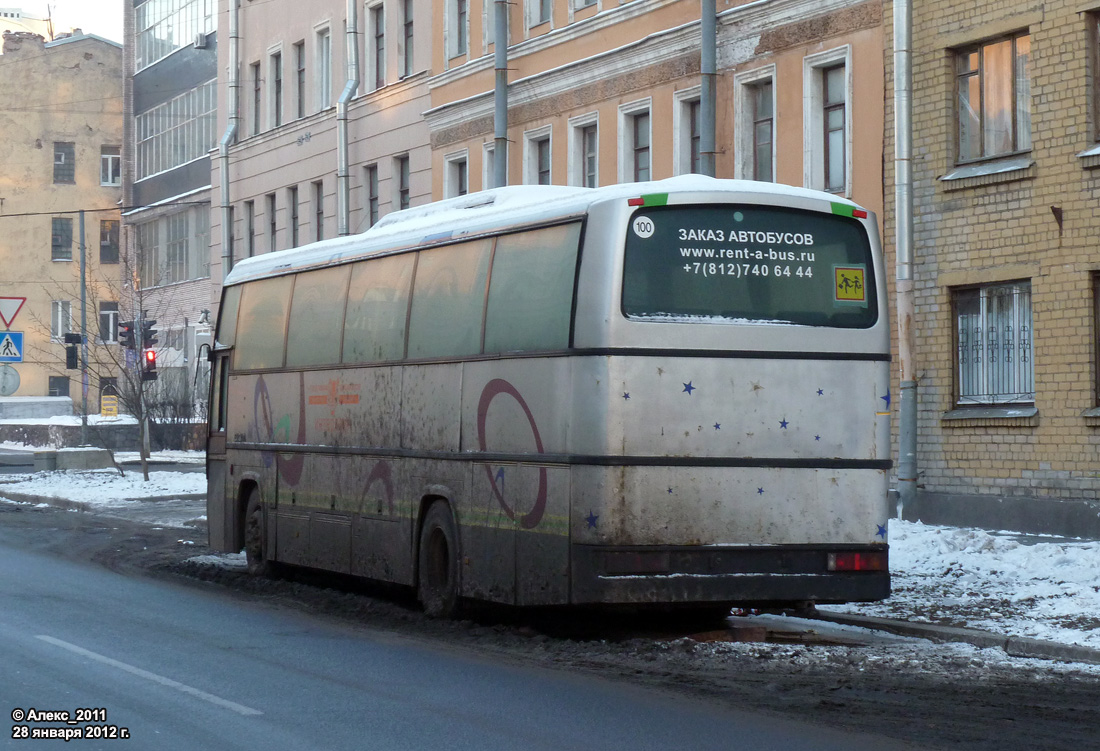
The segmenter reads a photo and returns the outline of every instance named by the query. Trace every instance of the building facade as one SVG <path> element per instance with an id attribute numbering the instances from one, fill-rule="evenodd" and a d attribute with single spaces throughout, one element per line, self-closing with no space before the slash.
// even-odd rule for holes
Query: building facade
<path id="1" fill-rule="evenodd" d="M 86 332 L 88 411 L 98 411 L 100 391 L 115 389 L 118 372 L 117 321 L 123 282 L 119 237 L 121 185 L 122 107 L 122 49 L 118 44 L 90 35 L 66 35 L 51 43 L 31 32 L 5 32 L 3 39 L 4 76 L 0 77 L 0 96 L 6 104 L 0 115 L 0 158 L 5 166 L 0 183 L 0 255 L 5 267 L 0 283 L 0 395 L 20 397 L 69 396 L 79 408 L 85 392 L 81 369 L 67 368 L 65 335 Z"/>
<path id="2" fill-rule="evenodd" d="M 1095 209 L 1100 189 L 1100 126 L 1098 87 L 1100 2 L 988 3 L 970 1 L 913 3 L 914 179 L 915 223 L 913 248 L 917 342 L 914 365 L 918 378 L 918 489 L 915 508 L 904 509 L 907 518 L 1084 536 L 1100 533 L 1100 467 L 1095 456 L 1100 440 L 1100 369 L 1097 365 L 1100 306 L 1100 218 Z M 895 230 L 893 212 L 887 217 L 887 238 L 891 243 Z M 888 153 L 893 153 L 893 134 L 888 132 Z"/>
<path id="3" fill-rule="evenodd" d="M 205 404 L 208 369 L 204 351 L 211 341 L 211 276 L 209 260 L 211 201 L 211 152 L 217 144 L 217 43 L 214 0 L 142 0 L 124 5 L 124 34 L 126 41 L 126 128 L 123 172 L 124 194 L 123 234 L 127 277 L 131 282 L 126 319 L 156 319 L 159 379 L 151 388 L 153 412 L 160 418 L 188 418 Z"/>
<path id="4" fill-rule="evenodd" d="M 422 112 L 429 107 L 427 92 L 433 21 L 427 0 L 380 0 L 366 3 L 329 0 L 307 4 L 285 0 L 253 4 L 219 0 L 219 37 L 226 40 L 235 13 L 240 48 L 235 62 L 228 44 L 219 46 L 219 70 L 238 70 L 237 81 L 219 80 L 219 131 L 232 136 L 231 142 L 213 163 L 213 203 L 210 266 L 217 281 L 241 258 L 365 230 L 383 214 L 431 199 L 431 156 Z M 235 96 L 239 118 L 232 118 Z"/>

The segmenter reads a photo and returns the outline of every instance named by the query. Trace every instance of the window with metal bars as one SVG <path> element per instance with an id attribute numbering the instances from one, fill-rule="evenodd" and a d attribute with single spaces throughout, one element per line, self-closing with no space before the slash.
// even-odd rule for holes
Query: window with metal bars
<path id="1" fill-rule="evenodd" d="M 986 405 L 1034 402 L 1033 334 L 1030 281 L 1018 281 L 956 290 L 953 295 L 957 350 L 957 399 L 959 405 Z"/>

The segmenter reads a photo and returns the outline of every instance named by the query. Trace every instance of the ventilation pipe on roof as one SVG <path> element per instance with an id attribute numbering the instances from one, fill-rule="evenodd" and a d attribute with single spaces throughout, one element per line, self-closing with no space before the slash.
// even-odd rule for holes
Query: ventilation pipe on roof
<path id="1" fill-rule="evenodd" d="M 494 60 L 495 68 L 494 113 L 494 187 L 505 187 L 508 181 L 508 141 L 507 137 L 508 115 L 508 0 L 495 0 Z"/>
<path id="2" fill-rule="evenodd" d="M 716 0 L 701 0 L 701 82 L 700 105 L 700 170 L 702 174 L 712 177 L 716 177 L 716 137 L 716 49 L 717 43 Z"/>
<path id="3" fill-rule="evenodd" d="M 337 207 L 338 235 L 343 236 L 350 234 L 350 171 L 348 106 L 356 95 L 359 85 L 358 23 L 357 0 L 347 0 L 346 44 L 347 50 L 347 80 L 336 105 L 338 166 L 337 173 Z"/>
<path id="4" fill-rule="evenodd" d="M 897 321 L 899 338 L 900 394 L 899 413 L 898 516 L 916 497 L 918 471 L 917 464 L 917 384 L 914 359 L 915 353 L 913 258 L 912 245 L 913 235 L 912 148 L 912 17 L 911 0 L 894 0 L 894 100 L 895 122 L 895 221 Z"/>
<path id="5" fill-rule="evenodd" d="M 221 190 L 221 230 L 222 268 L 223 280 L 232 269 L 233 262 L 232 241 L 233 236 L 229 168 L 230 161 L 229 148 L 235 143 L 239 127 L 239 11 L 239 0 L 231 0 L 231 9 L 229 15 L 229 58 L 228 81 L 228 126 L 219 143 L 220 184 Z"/>

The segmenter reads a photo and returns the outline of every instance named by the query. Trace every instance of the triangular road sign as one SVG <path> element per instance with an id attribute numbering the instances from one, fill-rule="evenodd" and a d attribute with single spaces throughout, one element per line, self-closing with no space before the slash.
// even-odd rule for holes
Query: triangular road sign
<path id="1" fill-rule="evenodd" d="M 0 320 L 2 320 L 5 326 L 9 328 L 25 302 L 26 297 L 0 297 Z"/>

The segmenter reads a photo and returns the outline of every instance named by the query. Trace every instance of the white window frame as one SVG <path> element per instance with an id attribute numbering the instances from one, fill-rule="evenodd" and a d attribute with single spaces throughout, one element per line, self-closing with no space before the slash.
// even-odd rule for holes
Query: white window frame
<path id="1" fill-rule="evenodd" d="M 267 119 L 269 129 L 274 129 L 286 123 L 286 68 L 282 45 L 281 43 L 267 50 Z M 276 98 L 276 84 L 278 80 L 280 92 Z M 276 74 L 277 66 L 279 69 L 279 75 L 277 80 Z M 276 56 L 280 65 L 276 66 Z"/>
<path id="2" fill-rule="evenodd" d="M 375 91 L 385 86 L 387 80 L 386 49 L 388 36 L 386 32 L 386 11 L 384 3 L 380 0 L 370 3 L 365 6 L 367 26 L 366 40 L 367 54 L 367 83 L 366 90 Z M 382 10 L 383 57 L 381 75 L 378 75 L 378 61 L 374 10 Z M 378 85 L 378 78 L 382 79 L 382 84 Z"/>
<path id="3" fill-rule="evenodd" d="M 995 406 L 1007 404 L 1033 403 L 1035 398 L 1034 333 L 1034 310 L 1031 279 L 994 283 L 952 290 L 952 316 L 956 334 L 956 349 L 953 366 L 955 373 L 957 406 Z M 979 312 L 975 338 L 960 334 L 959 296 L 965 293 L 978 294 Z M 989 298 L 999 294 L 1012 296 L 1009 314 L 998 320 L 1010 322 L 1003 331 L 990 333 L 998 319 Z M 972 385 L 988 393 L 964 393 L 968 373 Z M 1003 338 L 1008 331 L 1015 332 L 1011 349 L 1005 349 Z M 1018 388 L 994 393 L 994 385 L 1002 386 L 1011 385 Z"/>
<path id="4" fill-rule="evenodd" d="M 51 339 L 55 341 L 61 341 L 66 333 L 72 333 L 73 329 L 72 308 L 72 302 L 67 300 L 53 300 L 51 303 Z"/>
<path id="5" fill-rule="evenodd" d="M 845 93 L 844 120 L 845 176 L 843 190 L 837 193 L 846 197 L 851 197 L 852 183 L 852 98 L 854 90 L 852 83 L 851 45 L 844 46 L 805 57 L 803 61 L 804 177 L 804 187 L 825 190 L 825 161 L 824 108 L 825 90 L 822 71 L 839 65 L 844 65 Z"/>
<path id="6" fill-rule="evenodd" d="M 692 174 L 691 155 L 690 108 L 692 103 L 701 102 L 701 85 L 675 92 L 673 96 L 674 105 L 673 110 L 673 175 Z"/>
<path id="7" fill-rule="evenodd" d="M 495 187 L 495 165 L 496 151 L 495 142 L 491 141 L 482 144 L 482 185 L 484 189 Z"/>
<path id="8" fill-rule="evenodd" d="M 401 0 L 401 28 L 398 40 L 399 70 L 401 79 L 411 76 L 416 72 L 416 59 L 415 55 L 416 41 L 416 12 L 414 0 Z"/>
<path id="9" fill-rule="evenodd" d="M 445 155 L 444 160 L 445 164 L 443 194 L 445 198 L 455 197 L 469 193 L 469 167 L 468 148 L 460 151 Z M 465 167 L 466 186 L 460 186 L 461 169 L 460 165 Z M 464 187 L 465 191 L 460 190 Z"/>
<path id="10" fill-rule="evenodd" d="M 402 183 L 401 172 L 401 164 L 407 165 L 408 173 L 408 183 L 405 187 L 408 194 L 408 207 L 412 207 L 412 179 L 411 156 L 407 151 L 406 153 L 395 155 L 392 160 L 392 206 L 393 210 L 400 210 L 407 207 L 402 207 L 401 202 Z"/>
<path id="11" fill-rule="evenodd" d="M 445 28 L 445 41 L 446 57 L 448 61 L 448 68 L 450 59 L 463 56 L 469 56 L 470 52 L 469 24 L 470 8 L 470 0 L 446 0 L 446 8 L 444 20 Z M 459 25 L 457 7 L 459 2 L 464 2 L 467 6 L 461 36 L 458 32 Z M 461 40 L 465 41 L 464 45 L 458 46 Z"/>
<path id="12" fill-rule="evenodd" d="M 101 145 L 101 186 L 119 186 L 122 184 L 121 177 L 121 146 Z M 105 153 L 103 149 L 113 149 L 118 153 Z M 108 181 L 102 180 L 106 174 Z"/>
<path id="13" fill-rule="evenodd" d="M 569 154 L 568 175 L 569 185 L 578 186 L 583 186 L 586 172 L 583 132 L 587 127 L 596 126 L 596 185 L 600 185 L 599 154 L 600 128 L 598 112 L 591 112 L 568 119 L 569 133 L 569 140 L 568 144 Z"/>
<path id="14" fill-rule="evenodd" d="M 315 107 L 318 112 L 328 109 L 333 103 L 333 54 L 331 24 L 327 21 L 314 27 L 315 92 Z"/>
<path id="15" fill-rule="evenodd" d="M 538 185 L 538 144 L 545 140 L 549 142 L 550 184 L 553 184 L 553 148 L 552 125 L 546 125 L 523 133 L 523 184 Z"/>
<path id="16" fill-rule="evenodd" d="M 654 146 L 652 135 L 653 116 L 652 105 L 652 97 L 645 98 L 621 105 L 618 109 L 618 182 L 623 183 L 634 182 L 634 153 L 633 118 L 644 113 L 649 113 L 650 133 L 650 179 L 653 180 Z"/>
<path id="17" fill-rule="evenodd" d="M 525 0 L 525 10 L 526 28 L 529 30 L 548 23 L 553 30 L 553 0 Z M 541 16 L 542 7 L 545 2 L 548 6 L 548 13 L 546 19 Z"/>
<path id="18" fill-rule="evenodd" d="M 754 131 L 753 116 L 754 112 L 752 88 L 758 84 L 770 81 L 772 85 L 773 110 L 772 149 L 772 173 L 773 181 L 777 180 L 778 172 L 776 141 L 778 114 L 776 106 L 778 84 L 776 76 L 776 66 L 773 64 L 734 75 L 735 146 L 734 178 L 754 180 Z"/>

